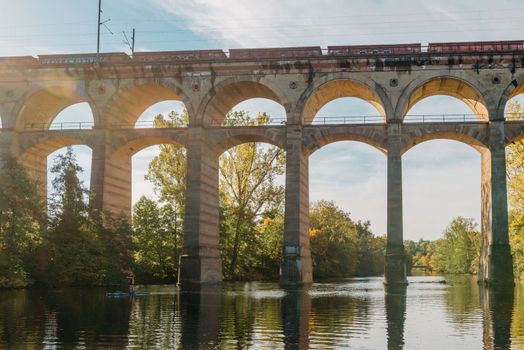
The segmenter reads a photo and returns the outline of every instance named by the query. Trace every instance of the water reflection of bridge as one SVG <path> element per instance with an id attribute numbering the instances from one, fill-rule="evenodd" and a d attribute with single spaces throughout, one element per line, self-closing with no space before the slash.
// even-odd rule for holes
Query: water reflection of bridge
<path id="1" fill-rule="evenodd" d="M 208 348 L 210 344 L 215 346 L 220 343 L 221 332 L 226 326 L 220 323 L 224 321 L 224 306 L 219 297 L 221 292 L 217 288 L 213 294 L 206 288 L 204 293 L 182 294 L 181 304 L 187 315 L 192 315 L 188 323 L 188 331 L 183 331 L 182 348 Z M 503 293 L 483 287 L 479 287 L 479 301 L 482 312 L 482 324 L 483 328 L 482 337 L 483 349 L 511 349 L 511 330 L 514 308 L 514 295 L 513 291 Z M 282 343 L 275 342 L 276 347 L 282 346 L 286 349 L 306 349 L 310 346 L 312 327 L 316 327 L 311 319 L 312 301 L 307 289 L 301 289 L 286 290 L 286 294 L 280 302 L 281 308 L 280 313 L 283 336 Z M 403 349 L 406 344 L 405 325 L 409 314 L 407 310 L 407 290 L 406 286 L 387 287 L 384 299 L 387 349 Z M 324 344 L 329 348 L 340 346 L 334 338 L 330 342 Z M 424 346 L 424 340 L 417 337 L 416 346 Z M 256 340 L 252 340 L 251 345 L 256 344 Z M 427 346 L 434 344 L 425 344 Z"/>
<path id="2" fill-rule="evenodd" d="M 347 140 L 364 142 L 382 151 L 387 158 L 387 242 L 385 282 L 391 284 L 406 284 L 403 241 L 402 180 L 402 155 L 417 144 L 434 139 L 450 139 L 466 143 L 480 152 L 482 168 L 482 229 L 484 240 L 481 259 L 480 280 L 494 284 L 513 284 L 509 245 L 505 161 L 505 146 L 524 136 L 524 120 L 506 121 L 504 112 L 507 100 L 524 92 L 524 73 L 521 44 L 475 44 L 466 45 L 432 44 L 433 50 L 413 50 L 413 45 L 362 51 L 333 46 L 325 55 L 320 48 L 233 50 L 228 58 L 221 50 L 183 52 L 141 53 L 131 58 L 124 54 L 102 54 L 98 63 L 89 54 L 7 58 L 0 59 L 0 111 L 3 127 L 0 136 L 0 155 L 13 154 L 26 166 L 33 178 L 46 186 L 47 156 L 55 150 L 68 145 L 81 144 L 91 147 L 93 153 L 91 183 L 94 195 L 92 206 L 98 209 L 131 215 L 131 156 L 137 152 L 154 144 L 176 144 L 186 147 L 188 164 L 186 199 L 184 258 L 182 265 L 182 282 L 190 284 L 217 283 L 222 277 L 219 249 L 218 158 L 228 148 L 247 142 L 266 142 L 286 150 L 286 174 L 285 227 L 281 283 L 286 284 L 306 284 L 312 281 L 309 235 L 308 158 L 316 150 L 332 142 Z M 281 104 L 286 112 L 286 120 L 270 125 L 255 127 L 221 127 L 226 115 L 237 103 L 251 98 L 266 98 Z M 183 101 L 189 115 L 189 126 L 184 128 L 132 128 L 140 114 L 150 105 L 167 99 Z M 405 118 L 410 108 L 420 100 L 432 95 L 450 95 L 463 101 L 473 111 L 471 116 L 423 116 L 408 123 Z M 356 97 L 368 101 L 377 109 L 380 118 L 331 120 L 315 120 L 316 113 L 326 104 L 339 97 Z M 65 107 L 78 102 L 89 102 L 94 120 L 92 125 L 67 125 L 68 130 L 53 130 L 53 118 Z"/>

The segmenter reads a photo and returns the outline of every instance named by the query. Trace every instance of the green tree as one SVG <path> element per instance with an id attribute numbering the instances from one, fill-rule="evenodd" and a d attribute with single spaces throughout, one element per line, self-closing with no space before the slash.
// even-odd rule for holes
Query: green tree
<path id="1" fill-rule="evenodd" d="M 524 144 L 523 140 L 518 140 L 507 146 L 506 158 L 508 182 L 508 195 L 511 208 L 509 218 L 510 244 L 513 256 L 514 270 L 515 276 L 524 280 Z M 517 101 L 509 105 L 508 110 L 507 119 L 521 119 L 524 108 Z"/>
<path id="2" fill-rule="evenodd" d="M 437 271 L 444 273 L 459 274 L 476 274 L 478 266 L 481 242 L 481 235 L 476 229 L 477 224 L 471 218 L 456 217 L 451 222 L 444 232 L 445 237 L 435 242 L 435 251 L 433 255 L 433 263 Z"/>
<path id="3" fill-rule="evenodd" d="M 349 213 L 345 212 L 338 207 L 331 201 L 320 201 L 312 205 L 310 213 L 310 239 L 313 268 L 313 273 L 316 278 L 346 277 L 355 275 L 358 267 L 358 237 L 355 224 L 350 218 Z"/>
<path id="4" fill-rule="evenodd" d="M 357 265 L 358 263 L 356 274 L 358 276 L 372 276 L 381 275 L 384 270 L 384 260 L 386 244 L 386 236 L 381 236 L 377 237 L 370 231 L 370 222 L 368 221 L 363 222 L 358 220 L 355 224 L 356 231 L 358 239 L 358 250 Z"/>
<path id="5" fill-rule="evenodd" d="M 187 166 L 185 148 L 177 145 L 168 144 L 166 145 L 160 145 L 160 153 L 150 162 L 145 179 L 152 183 L 156 192 L 159 196 L 160 201 L 171 204 L 175 209 L 180 217 L 184 215 L 186 176 Z M 156 116 L 154 122 L 156 127 L 166 127 L 171 126 L 182 127 L 188 124 L 188 115 L 185 110 L 181 115 L 173 111 L 167 115 L 167 119 L 161 114 Z"/>
<path id="6" fill-rule="evenodd" d="M 25 170 L 14 158 L 8 157 L 3 164 L 3 168 L 0 172 L 0 218 L 0 287 L 22 287 L 31 284 L 31 271 L 34 267 L 34 256 L 37 249 L 42 243 L 42 230 L 45 226 L 45 206 L 42 196 L 39 195 L 37 185 L 29 179 Z"/>
<path id="7" fill-rule="evenodd" d="M 109 278 L 119 275 L 118 266 L 115 262 L 120 261 L 114 256 L 109 256 L 111 243 L 102 241 L 99 235 L 104 234 L 103 225 L 90 218 L 87 204 L 89 195 L 88 191 L 79 179 L 78 175 L 82 170 L 69 146 L 65 154 L 58 155 L 50 171 L 55 175 L 52 182 L 53 188 L 49 210 L 49 226 L 44 244 L 39 254 L 40 269 L 36 272 L 41 283 L 54 286 L 75 285 L 102 285 L 113 282 Z M 107 227 L 106 237 L 114 233 L 111 227 Z"/>
<path id="8" fill-rule="evenodd" d="M 225 278 L 234 279 L 240 276 L 245 277 L 252 271 L 252 267 L 258 264 L 258 259 L 262 256 L 259 245 L 253 244 L 256 235 L 260 233 L 257 229 L 264 212 L 283 210 L 284 187 L 277 184 L 276 178 L 285 172 L 285 152 L 277 147 L 251 143 L 245 143 L 226 151 L 220 158 L 220 212 L 221 222 L 220 227 L 221 237 L 220 242 Z M 185 151 L 173 145 L 163 145 L 159 154 L 150 164 L 147 179 L 151 181 L 161 201 L 172 204 L 182 214 L 184 201 L 186 164 Z M 270 118 L 266 113 L 253 118 L 243 112 L 233 112 L 226 117 L 224 124 L 232 126 L 237 125 L 266 125 Z M 169 124 L 183 125 L 187 119 L 187 113 L 180 116 L 170 112 L 167 122 L 160 114 L 155 121 L 160 125 Z"/>
<path id="9" fill-rule="evenodd" d="M 178 260 L 182 246 L 182 228 L 176 212 L 172 205 L 168 204 L 160 206 L 154 201 L 143 196 L 134 206 L 133 221 L 134 230 L 132 239 L 135 246 L 135 250 L 133 254 L 135 262 L 139 270 L 146 279 L 149 276 L 162 280 L 168 280 L 172 281 L 178 268 Z"/>
<path id="10" fill-rule="evenodd" d="M 249 252 L 252 246 L 251 241 L 255 231 L 256 221 L 264 211 L 281 211 L 284 200 L 284 186 L 276 183 L 277 176 L 285 174 L 285 151 L 275 146 L 270 146 L 258 143 L 245 143 L 229 149 L 220 156 L 220 202 L 224 215 L 224 224 L 222 225 L 221 238 L 222 257 L 226 270 L 226 277 L 234 279 L 241 273 L 243 269 L 248 268 L 250 264 L 246 264 L 252 256 Z M 266 125 L 270 117 L 264 113 L 253 119 L 244 112 L 233 112 L 226 118 L 226 125 Z"/>
<path id="11" fill-rule="evenodd" d="M 253 260 L 248 275 L 251 279 L 264 280 L 262 279 L 277 280 L 279 277 L 279 273 L 282 253 L 284 224 L 284 214 L 282 210 L 271 212 L 266 212 L 262 214 L 262 220 L 256 227 L 251 238 L 251 244 Z"/>

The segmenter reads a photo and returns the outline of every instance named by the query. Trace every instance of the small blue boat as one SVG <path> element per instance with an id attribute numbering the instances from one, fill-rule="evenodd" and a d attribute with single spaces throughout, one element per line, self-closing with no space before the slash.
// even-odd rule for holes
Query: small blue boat
<path id="1" fill-rule="evenodd" d="M 120 291 L 116 291 L 114 292 L 110 292 L 106 293 L 106 297 L 111 298 L 131 297 L 137 297 L 144 296 L 148 294 L 147 292 L 138 291 L 132 292 Z"/>

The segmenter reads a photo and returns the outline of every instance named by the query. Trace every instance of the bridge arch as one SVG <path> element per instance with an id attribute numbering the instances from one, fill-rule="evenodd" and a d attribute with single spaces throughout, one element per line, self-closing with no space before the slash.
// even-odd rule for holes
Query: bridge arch
<path id="1" fill-rule="evenodd" d="M 180 85 L 170 80 L 162 80 L 153 82 L 146 80 L 127 82 L 113 98 L 108 102 L 106 117 L 106 122 L 110 127 L 125 128 L 134 128 L 136 122 L 145 110 L 157 103 L 170 100 L 182 102 L 188 113 L 190 122 L 194 115 L 191 101 Z"/>
<path id="2" fill-rule="evenodd" d="M 304 145 L 310 156 L 318 150 L 325 146 L 342 141 L 356 141 L 370 146 L 387 155 L 387 152 L 385 138 L 377 137 L 376 134 L 363 132 L 360 132 L 356 131 L 328 131 L 324 133 L 313 133 L 306 136 L 304 141 Z"/>
<path id="3" fill-rule="evenodd" d="M 44 198 L 47 198 L 48 158 L 54 152 L 69 146 L 75 146 L 80 145 L 85 146 L 92 150 L 93 149 L 82 140 L 75 138 L 48 138 L 44 140 L 31 145 L 24 149 L 23 149 L 18 158 L 19 162 L 26 170 L 29 177 L 39 185 L 39 191 Z"/>
<path id="4" fill-rule="evenodd" d="M 187 127 L 189 123 L 189 120 L 185 106 L 183 102 L 174 100 L 168 100 L 164 101 L 158 102 L 148 107 L 138 118 L 135 122 L 134 128 L 164 128 L 183 127 Z M 162 115 L 163 122 L 160 122 L 156 117 Z"/>
<path id="5" fill-rule="evenodd" d="M 401 154 L 404 154 L 411 149 L 417 145 L 427 141 L 436 140 L 450 140 L 459 142 L 467 145 L 478 151 L 480 154 L 484 154 L 488 149 L 487 144 L 477 138 L 477 137 L 469 135 L 468 134 L 450 130 L 446 131 L 428 131 L 418 135 L 412 136 L 405 140 L 401 149 Z"/>
<path id="6" fill-rule="evenodd" d="M 171 137 L 155 136 L 150 136 L 146 137 L 138 137 L 128 141 L 117 148 L 112 154 L 112 158 L 123 159 L 123 157 L 131 157 L 137 153 L 147 148 L 152 146 L 164 144 L 169 144 L 184 147 L 182 142 Z"/>
<path id="7" fill-rule="evenodd" d="M 227 150 L 245 143 L 257 142 L 258 143 L 265 143 L 284 149 L 285 147 L 285 130 L 274 128 L 267 128 L 259 129 L 255 127 L 250 128 L 244 128 L 231 130 L 226 134 L 222 133 L 218 133 L 212 136 L 214 144 L 216 145 L 216 150 L 218 154 L 222 154 Z"/>
<path id="8" fill-rule="evenodd" d="M 524 95 L 524 73 L 514 78 L 504 90 L 500 99 L 498 103 L 497 110 L 498 115 L 497 116 L 498 119 L 501 120 L 505 119 L 506 115 L 502 115 L 501 113 L 506 113 L 511 100 L 515 98 L 520 95 Z M 518 119 L 524 119 L 524 115 L 522 116 L 512 116 Z"/>
<path id="9" fill-rule="evenodd" d="M 336 74 L 327 75 L 313 82 L 309 87 L 302 95 L 296 109 L 299 116 L 294 116 L 295 120 L 299 120 L 305 124 L 310 124 L 320 109 L 328 103 L 336 99 L 346 97 L 353 97 L 361 99 L 370 103 L 376 109 L 378 114 L 382 116 L 386 119 L 386 115 L 392 110 L 391 105 L 383 88 L 377 83 L 370 79 L 360 80 L 353 77 L 350 78 L 347 74 L 340 73 Z"/>
<path id="10" fill-rule="evenodd" d="M 91 111 L 93 111 L 93 104 L 87 93 L 83 83 L 75 82 L 64 82 L 59 85 L 48 86 L 40 88 L 32 92 L 24 101 L 18 113 L 16 120 L 16 130 L 22 130 L 27 127 L 35 127 L 41 129 L 48 129 L 55 117 L 62 111 L 68 107 L 80 103 L 85 102 L 89 104 Z"/>
<path id="11" fill-rule="evenodd" d="M 461 78 L 450 75 L 441 75 L 428 78 L 424 78 L 416 79 L 407 86 L 403 92 L 398 102 L 395 115 L 397 119 L 403 120 L 408 112 L 415 104 L 423 99 L 431 96 L 440 95 L 450 96 L 458 99 L 465 103 L 472 111 L 476 116 L 478 120 L 485 121 L 489 121 L 488 105 L 476 83 Z"/>
<path id="12" fill-rule="evenodd" d="M 184 148 L 184 146 L 179 139 L 167 136 L 153 135 L 155 136 L 139 137 L 126 140 L 116 147 L 106 161 L 102 188 L 103 193 L 102 208 L 117 215 L 123 215 L 131 219 L 133 197 L 135 197 L 133 193 L 134 161 L 134 156 L 152 146 L 171 145 Z M 151 157 L 146 155 L 146 160 Z"/>
<path id="13" fill-rule="evenodd" d="M 235 106 L 244 101 L 255 98 L 262 98 L 271 100 L 281 105 L 287 110 L 286 105 L 288 105 L 285 99 L 278 92 L 278 90 L 267 81 L 258 79 L 230 78 L 219 83 L 207 93 L 203 100 L 199 109 L 198 115 L 201 119 L 200 122 L 205 125 L 221 125 L 227 115 Z"/>

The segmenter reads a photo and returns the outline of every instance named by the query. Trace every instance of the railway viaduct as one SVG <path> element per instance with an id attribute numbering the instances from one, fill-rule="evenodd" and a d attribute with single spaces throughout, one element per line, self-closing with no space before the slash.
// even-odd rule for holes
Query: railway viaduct
<path id="1" fill-rule="evenodd" d="M 508 242 L 508 216 L 505 161 L 505 146 L 524 136 L 524 120 L 505 120 L 505 104 L 511 97 L 524 92 L 524 53 L 522 49 L 500 50 L 487 49 L 421 50 L 382 49 L 354 52 L 333 47 L 324 52 L 318 47 L 230 50 L 228 56 L 222 50 L 136 53 L 132 58 L 123 53 L 43 56 L 0 58 L 0 114 L 3 128 L 0 133 L 0 159 L 13 154 L 28 170 L 30 175 L 45 186 L 47 155 L 66 145 L 83 144 L 92 148 L 91 190 L 95 193 L 91 204 L 97 209 L 131 215 L 131 156 L 143 148 L 157 144 L 176 144 L 186 147 L 188 163 L 182 284 L 199 284 L 219 282 L 222 277 L 219 249 L 218 157 L 228 148 L 247 142 L 266 142 L 286 149 L 286 170 L 285 227 L 281 280 L 282 284 L 299 284 L 312 282 L 312 272 L 308 230 L 309 201 L 308 196 L 308 157 L 319 148 L 335 141 L 350 140 L 364 142 L 382 151 L 387 158 L 387 247 L 384 278 L 386 284 L 406 284 L 403 241 L 402 178 L 402 154 L 417 144 L 432 139 L 457 140 L 473 147 L 481 154 L 481 204 L 483 244 L 479 280 L 491 284 L 513 284 L 511 253 Z M 285 121 L 262 126 L 222 126 L 225 115 L 237 104 L 249 98 L 267 98 L 284 106 L 287 116 Z M 403 119 L 410 107 L 420 100 L 431 95 L 448 95 L 460 99 L 471 108 L 473 118 L 435 120 L 431 118 L 408 123 Z M 189 126 L 176 128 L 134 128 L 136 120 L 147 107 L 162 100 L 181 100 L 189 113 Z M 327 103 L 339 97 L 355 97 L 363 99 L 375 106 L 380 117 L 375 119 L 325 120 L 321 125 L 314 121 L 315 114 Z M 88 102 L 94 115 L 94 127 L 87 129 L 49 130 L 53 119 L 64 108 L 78 102 Z"/>

